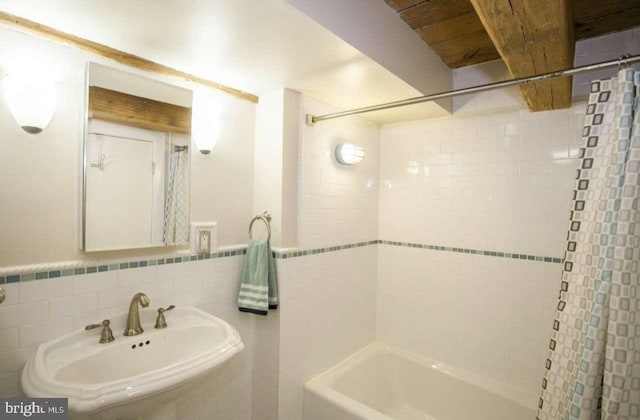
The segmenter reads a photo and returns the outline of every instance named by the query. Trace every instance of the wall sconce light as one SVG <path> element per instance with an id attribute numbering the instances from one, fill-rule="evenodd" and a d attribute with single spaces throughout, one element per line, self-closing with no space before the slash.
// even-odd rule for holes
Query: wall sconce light
<path id="1" fill-rule="evenodd" d="M 57 100 L 56 87 L 52 81 L 25 73 L 24 75 L 11 74 L 5 78 L 4 87 L 6 101 L 16 121 L 24 131 L 33 134 L 41 133 L 47 126 L 54 115 Z"/>
<path id="2" fill-rule="evenodd" d="M 202 127 L 194 134 L 194 142 L 197 148 L 202 154 L 206 155 L 210 153 L 216 145 L 219 134 L 219 124 L 213 119 L 208 122 L 206 128 Z"/>
<path id="3" fill-rule="evenodd" d="M 365 152 L 363 148 L 350 143 L 339 143 L 335 148 L 335 158 L 338 163 L 345 165 L 354 165 L 359 163 L 363 160 L 365 156 Z"/>
<path id="4" fill-rule="evenodd" d="M 192 136 L 195 147 L 204 155 L 208 155 L 215 148 L 220 132 L 220 109 L 221 107 L 220 100 L 216 92 L 203 87 L 198 87 L 193 90 L 192 113 Z"/>

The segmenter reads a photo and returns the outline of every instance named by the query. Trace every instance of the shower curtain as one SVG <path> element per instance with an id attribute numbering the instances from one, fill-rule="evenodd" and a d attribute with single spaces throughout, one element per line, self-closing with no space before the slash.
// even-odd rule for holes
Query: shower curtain
<path id="1" fill-rule="evenodd" d="M 640 252 L 640 72 L 630 69 L 619 70 L 617 78 L 592 82 L 582 137 L 583 141 L 570 221 L 559 299 L 553 326 L 538 412 L 539 420 L 598 419 L 625 420 L 640 419 L 640 285 L 639 276 Z"/>
<path id="2" fill-rule="evenodd" d="M 164 217 L 163 236 L 163 242 L 167 245 L 185 244 L 188 240 L 188 213 L 187 184 L 188 168 L 187 170 L 188 161 L 187 156 L 188 150 L 178 150 L 171 152 L 170 156 Z"/>

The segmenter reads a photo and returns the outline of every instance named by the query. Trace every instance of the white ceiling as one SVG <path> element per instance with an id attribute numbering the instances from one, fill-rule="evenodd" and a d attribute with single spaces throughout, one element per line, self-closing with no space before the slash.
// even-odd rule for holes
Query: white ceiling
<path id="1" fill-rule="evenodd" d="M 283 0 L 14 0 L 0 0 L 0 10 L 17 15 L 77 36 L 137 55 L 180 70 L 258 95 L 284 87 L 290 88 L 339 108 L 348 109 L 419 96 L 423 94 L 346 42 L 342 40 Z M 393 111 L 381 111 L 362 115 L 380 124 L 445 115 L 446 111 L 436 104 L 423 104 Z"/>

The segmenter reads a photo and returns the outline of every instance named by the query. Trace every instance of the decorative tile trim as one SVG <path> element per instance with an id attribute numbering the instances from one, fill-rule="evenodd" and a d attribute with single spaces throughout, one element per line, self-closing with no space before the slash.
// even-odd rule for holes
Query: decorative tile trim
<path id="1" fill-rule="evenodd" d="M 274 251 L 273 253 L 276 259 L 286 259 L 298 257 L 332 252 L 361 247 L 378 244 L 380 242 L 377 240 L 368 241 L 355 243 L 343 245 L 320 248 L 305 250 L 290 251 L 284 252 Z"/>
<path id="2" fill-rule="evenodd" d="M 233 248 L 235 249 L 222 250 L 214 253 L 168 257 L 146 260 L 119 262 L 112 262 L 108 264 L 95 265 L 91 264 L 86 266 L 67 269 L 57 269 L 37 271 L 30 271 L 29 266 L 23 267 L 16 267 L 14 272 L 12 273 L 10 268 L 4 269 L 3 275 L 0 276 L 0 284 L 14 283 L 33 280 L 47 279 L 111 271 L 131 269 L 170 264 L 176 264 L 193 261 L 221 258 L 242 255 L 246 255 L 246 247 Z M 39 267 L 46 267 L 46 265 L 39 265 Z"/>
<path id="3" fill-rule="evenodd" d="M 16 269 L 12 274 L 9 269 L 5 269 L 0 279 L 0 284 L 6 284 L 27 281 L 62 277 L 110 271 L 122 270 L 188 262 L 202 260 L 237 256 L 246 254 L 246 247 L 239 247 L 234 249 L 222 250 L 214 253 L 168 257 L 146 260 L 119 262 L 113 262 L 108 264 L 94 265 L 64 269 L 57 268 L 50 270 L 37 271 L 21 270 Z M 391 246 L 395 246 L 486 256 L 549 263 L 563 263 L 563 258 L 548 257 L 525 254 L 452 247 L 437 245 L 381 240 L 367 241 L 335 246 L 305 250 L 287 251 L 272 251 L 275 259 L 287 259 L 339 251 L 379 244 Z"/>
<path id="4" fill-rule="evenodd" d="M 497 251 L 482 250 L 465 248 L 461 248 L 437 245 L 402 242 L 383 240 L 378 240 L 377 243 L 385 245 L 407 247 L 449 252 L 469 254 L 505 258 L 540 262 L 551 263 L 562 263 L 563 259 L 561 258 L 538 256 L 526 254 L 512 253 Z"/>

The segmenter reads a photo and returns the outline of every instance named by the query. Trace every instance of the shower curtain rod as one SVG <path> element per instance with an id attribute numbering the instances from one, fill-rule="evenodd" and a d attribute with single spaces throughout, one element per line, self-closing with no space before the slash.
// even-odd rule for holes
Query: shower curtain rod
<path id="1" fill-rule="evenodd" d="M 565 76 L 569 76 L 580 73 L 618 65 L 620 67 L 629 65 L 640 61 L 640 55 L 631 56 L 626 54 L 618 59 L 568 69 L 559 71 L 546 73 L 538 75 L 520 78 L 460 89 L 402 100 L 344 111 L 317 116 L 310 114 L 306 114 L 306 120 L 307 124 L 312 125 L 317 122 L 353 115 L 375 111 L 383 110 L 437 100 L 461 95 L 475 93 L 539 81 Z"/>

